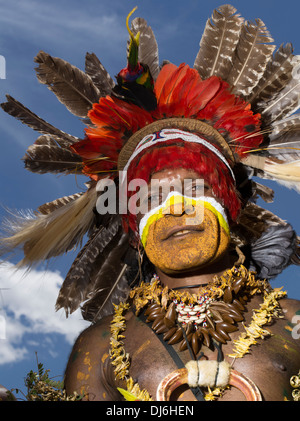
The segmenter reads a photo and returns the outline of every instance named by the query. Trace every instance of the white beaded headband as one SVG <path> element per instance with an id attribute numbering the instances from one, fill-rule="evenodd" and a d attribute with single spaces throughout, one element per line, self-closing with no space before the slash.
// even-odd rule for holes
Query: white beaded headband
<path id="1" fill-rule="evenodd" d="M 226 165 L 229 170 L 234 181 L 235 181 L 235 177 L 231 167 L 228 162 L 219 150 L 206 140 L 195 134 L 178 129 L 169 128 L 165 128 L 157 132 L 147 135 L 139 142 L 131 156 L 124 167 L 121 182 L 121 184 L 124 180 L 126 172 L 134 158 L 139 155 L 142 151 L 156 144 L 164 142 L 168 140 L 177 139 L 192 143 L 196 143 L 200 144 L 204 146 L 212 152 Z"/>

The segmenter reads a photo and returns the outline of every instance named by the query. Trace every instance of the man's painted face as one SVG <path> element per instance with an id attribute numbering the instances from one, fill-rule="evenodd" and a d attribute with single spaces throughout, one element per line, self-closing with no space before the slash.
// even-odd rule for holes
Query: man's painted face
<path id="1" fill-rule="evenodd" d="M 152 208 L 148 213 L 138 215 L 140 235 L 146 253 L 151 262 L 158 268 L 167 274 L 189 272 L 207 265 L 219 259 L 227 250 L 230 240 L 229 229 L 225 212 L 219 202 L 214 198 L 210 186 L 205 183 L 199 183 L 199 175 L 191 170 L 165 170 L 154 174 L 151 181 L 157 180 L 163 191 L 168 191 L 169 185 L 173 186 L 173 192 L 166 197 L 156 191 L 153 193 L 150 188 L 144 200 L 152 201 Z M 189 180 L 188 184 L 184 180 Z"/>

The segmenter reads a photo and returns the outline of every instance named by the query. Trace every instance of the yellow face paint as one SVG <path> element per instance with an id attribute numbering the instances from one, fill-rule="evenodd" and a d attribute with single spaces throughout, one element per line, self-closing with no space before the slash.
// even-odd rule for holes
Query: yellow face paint
<path id="1" fill-rule="evenodd" d="M 150 226 L 168 214 L 181 215 L 183 212 L 190 213 L 189 209 L 197 209 L 197 214 L 192 218 L 188 218 L 187 225 L 198 224 L 198 225 L 203 221 L 204 213 L 204 209 L 207 209 L 215 215 L 220 225 L 229 237 L 230 234 L 228 222 L 224 208 L 212 197 L 202 196 L 196 198 L 192 197 L 184 196 L 177 192 L 171 192 L 162 204 L 149 211 L 148 213 L 144 215 L 139 224 L 139 232 L 142 244 L 145 248 L 147 242 Z"/>

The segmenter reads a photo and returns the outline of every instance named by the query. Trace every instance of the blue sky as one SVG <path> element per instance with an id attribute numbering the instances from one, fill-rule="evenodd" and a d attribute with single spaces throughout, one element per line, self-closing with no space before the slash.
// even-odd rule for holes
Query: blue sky
<path id="1" fill-rule="evenodd" d="M 7 92 L 43 118 L 59 128 L 76 136 L 83 137 L 84 125 L 66 110 L 46 87 L 38 83 L 35 75 L 33 59 L 40 50 L 64 59 L 84 70 L 85 52 L 94 52 L 113 77 L 126 63 L 126 50 L 127 34 L 124 22 L 128 13 L 137 4 L 138 9 L 135 15 L 145 18 L 152 27 L 156 35 L 160 52 L 160 60 L 168 59 L 176 64 L 183 62 L 193 65 L 204 26 L 213 9 L 223 3 L 219 1 L 189 0 L 87 0 L 83 3 L 78 0 L 0 0 L 0 55 L 6 59 L 6 79 L 0 79 L 0 102 L 4 101 Z M 22 388 L 25 374 L 36 367 L 36 351 L 40 362 L 50 369 L 53 376 L 62 376 L 73 342 L 81 330 L 89 325 L 83 321 L 79 312 L 66 320 L 63 312 L 55 312 L 54 307 L 59 288 L 77 252 L 58 258 L 26 275 L 24 271 L 16 272 L 13 266 L 19 259 L 18 254 L 0 268 L 0 383 L 9 388 Z M 81 191 L 86 180 L 82 177 L 43 175 L 33 174 L 25 170 L 21 160 L 28 146 L 36 140 L 37 134 L 0 110 L 0 181 L 1 185 L 0 206 L 0 219 L 5 215 L 5 209 L 35 209 L 40 205 L 59 197 Z M 278 45 L 292 41 L 296 54 L 300 54 L 299 22 L 300 6 L 299 0 L 246 0 L 231 2 L 245 19 L 252 20 L 259 17 L 264 21 Z M 300 233 L 299 211 L 300 207 L 300 196 L 296 192 L 267 182 L 275 191 L 275 203 L 266 207 L 293 225 L 296 231 Z M 284 286 L 290 297 L 300 299 L 300 267 L 290 267 L 273 282 L 275 286 Z"/>

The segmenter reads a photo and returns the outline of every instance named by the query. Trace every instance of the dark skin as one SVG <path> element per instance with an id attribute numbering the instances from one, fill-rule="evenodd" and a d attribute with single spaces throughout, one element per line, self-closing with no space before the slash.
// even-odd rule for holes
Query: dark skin
<path id="1" fill-rule="evenodd" d="M 289 383 L 290 377 L 298 373 L 300 365 L 299 339 L 293 339 L 291 330 L 298 328 L 291 320 L 295 314 L 300 313 L 300 304 L 298 300 L 282 299 L 280 303 L 285 317 L 277 320 L 273 325 L 267 327 L 273 335 L 263 340 L 258 338 L 258 345 L 252 346 L 251 353 L 234 362 L 234 369 L 249 377 L 260 388 L 264 401 L 282 401 L 286 398 L 291 400 L 291 387 Z M 84 395 L 86 400 L 113 401 L 123 400 L 116 388 L 124 385 L 115 381 L 112 367 L 109 359 L 110 317 L 109 317 L 84 331 L 77 340 L 72 351 L 66 370 L 65 385 L 67 393 L 71 393 L 75 390 Z M 131 358 L 130 375 L 138 382 L 141 387 L 145 387 L 155 400 L 157 386 L 166 375 L 177 369 L 177 367 L 151 328 L 140 321 L 131 311 L 126 316 L 127 324 L 124 345 Z M 242 393 L 235 388 L 231 388 L 219 399 L 233 401 L 244 400 Z M 225 356 L 232 352 L 233 340 L 238 338 L 240 332 L 234 332 L 230 334 L 232 340 L 222 347 L 225 359 L 231 363 L 232 359 Z M 261 302 L 261 297 L 255 297 L 248 305 L 248 311 L 245 316 L 245 324 L 250 322 L 253 308 L 257 308 Z M 207 347 L 202 346 L 206 359 L 216 359 L 218 354 Z M 194 397 L 188 389 L 180 396 L 180 400 L 194 400 Z M 191 358 L 187 350 L 179 353 L 181 360 L 187 363 Z M 174 345 L 174 349 L 178 349 L 178 345 Z"/>
<path id="2" fill-rule="evenodd" d="M 237 339 L 244 330 L 242 323 L 239 323 L 239 330 L 229 334 L 231 340 L 222 346 L 223 358 L 234 366 L 232 367 L 251 379 L 260 389 L 263 399 L 267 401 L 281 401 L 286 398 L 291 400 L 291 393 L 292 389 L 289 383 L 290 377 L 298 373 L 300 366 L 300 341 L 297 337 L 300 332 L 295 315 L 300 315 L 300 301 L 285 298 L 280 300 L 283 318 L 273 320 L 272 324 L 264 327 L 270 331 L 271 335 L 264 339 L 257 339 L 257 344 L 251 347 L 251 352 L 243 357 L 234 360 L 227 355 L 233 353 L 233 340 Z M 123 400 L 121 394 L 117 391 L 117 387 L 125 387 L 124 383 L 116 381 L 109 356 L 110 342 L 110 324 L 113 317 L 107 317 L 83 332 L 76 341 L 69 359 L 65 375 L 65 387 L 68 395 L 76 391 L 84 396 L 84 400 L 111 401 Z M 130 309 L 126 314 L 126 326 L 124 346 L 131 358 L 130 374 L 134 380 L 138 382 L 141 388 L 145 388 L 155 401 L 157 386 L 166 375 L 178 368 L 152 329 L 150 324 L 143 323 Z M 233 265 L 227 252 L 215 260 L 211 255 L 211 260 L 188 271 L 180 272 L 180 267 L 176 274 L 167 274 L 156 268 L 162 283 L 170 288 L 175 286 L 194 285 L 209 282 L 215 274 L 221 274 Z M 247 304 L 243 322 L 246 326 L 250 323 L 254 309 L 258 309 L 263 300 L 260 295 L 256 295 Z M 154 175 L 168 181 L 172 177 L 191 178 L 196 176 L 194 172 L 184 170 L 174 173 L 167 170 Z M 192 401 L 196 399 L 187 386 L 183 386 L 173 393 L 172 400 Z M 229 388 L 219 400 L 232 401 L 245 400 L 243 395 L 237 388 Z M 203 345 L 201 350 L 205 354 L 201 359 L 217 360 L 217 350 Z M 191 358 L 189 351 L 178 352 L 179 344 L 173 346 L 184 363 L 188 362 Z M 206 194 L 213 195 L 208 185 Z M 168 216 L 175 218 L 179 216 Z"/>

